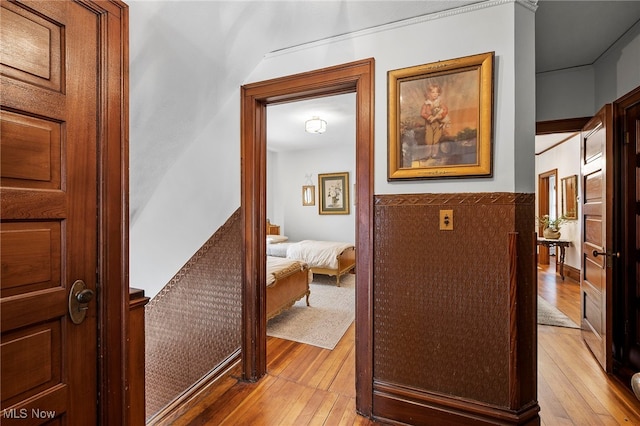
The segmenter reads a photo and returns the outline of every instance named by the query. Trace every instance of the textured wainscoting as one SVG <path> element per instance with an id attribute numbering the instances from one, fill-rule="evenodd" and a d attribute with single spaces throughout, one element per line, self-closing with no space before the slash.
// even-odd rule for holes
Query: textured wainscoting
<path id="1" fill-rule="evenodd" d="M 238 209 L 229 219 L 197 252 L 163 289 L 145 308 L 146 336 L 146 417 L 149 418 L 177 398 L 209 372 L 218 366 L 241 346 L 241 299 L 242 243 L 240 213 Z"/>
<path id="2" fill-rule="evenodd" d="M 440 420 L 456 425 L 463 416 L 490 422 L 499 418 L 507 423 L 527 423 L 518 416 L 536 417 L 536 380 L 534 194 L 493 193 L 459 194 L 382 195 L 375 198 L 374 278 L 374 405 L 399 414 L 396 420 L 407 422 L 418 421 L 422 415 L 434 420 L 442 413 Z M 453 231 L 439 230 L 439 214 L 441 209 L 453 210 Z"/>

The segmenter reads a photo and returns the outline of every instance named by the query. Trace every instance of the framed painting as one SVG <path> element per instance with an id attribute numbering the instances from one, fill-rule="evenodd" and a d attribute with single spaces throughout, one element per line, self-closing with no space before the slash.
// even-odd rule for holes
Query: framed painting
<path id="1" fill-rule="evenodd" d="M 493 74 L 494 52 L 481 54 L 389 71 L 388 76 L 389 128 L 388 143 L 388 180 L 475 177 L 490 177 L 492 172 Z"/>
<path id="2" fill-rule="evenodd" d="M 343 172 L 339 173 L 318 174 L 320 196 L 319 197 L 319 214 L 349 214 L 349 176 L 348 172 Z"/>

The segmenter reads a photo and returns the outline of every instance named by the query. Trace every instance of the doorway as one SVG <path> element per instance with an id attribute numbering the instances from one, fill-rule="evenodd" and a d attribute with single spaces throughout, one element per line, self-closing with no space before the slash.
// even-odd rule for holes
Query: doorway
<path id="1" fill-rule="evenodd" d="M 344 94 L 267 106 L 267 207 L 267 278 L 274 281 L 267 289 L 267 324 L 268 346 L 267 363 L 270 376 L 279 369 L 273 364 L 286 357 L 289 362 L 296 362 L 297 350 L 283 356 L 274 354 L 272 336 L 295 342 L 303 342 L 332 351 L 351 326 L 355 315 L 355 275 L 350 273 L 331 274 L 330 266 L 325 262 L 327 270 L 322 273 L 317 270 L 320 253 L 314 256 L 302 249 L 302 245 L 311 244 L 336 247 L 354 247 L 356 225 L 352 193 L 355 183 L 355 93 Z M 341 212 L 327 212 L 320 194 L 327 188 L 326 181 L 334 177 Z M 301 280 L 288 279 L 291 275 L 279 271 L 294 262 L 290 257 L 307 259 L 306 264 L 313 268 L 311 275 L 302 273 Z M 316 116 L 325 123 L 322 132 L 314 132 L 306 126 Z M 349 393 L 355 397 L 354 380 Z M 301 360 L 301 364 L 308 364 L 308 360 Z"/>
<path id="2" fill-rule="evenodd" d="M 557 169 L 553 169 L 539 174 L 538 179 L 538 192 L 537 196 L 538 202 L 538 217 L 541 218 L 548 215 L 552 219 L 557 217 L 557 195 L 556 191 Z M 540 245 L 538 249 L 538 263 L 541 265 L 550 265 L 550 256 L 555 254 L 552 248 Z M 538 229 L 538 236 L 544 234 L 541 224 Z"/>
<path id="3" fill-rule="evenodd" d="M 373 115 L 374 59 L 364 60 L 295 75 L 246 85 L 242 87 L 241 100 L 241 152 L 242 156 L 241 177 L 241 212 L 243 224 L 244 255 L 243 282 L 242 373 L 245 380 L 256 381 L 266 373 L 266 350 L 265 287 L 257 284 L 266 282 L 265 262 L 266 214 L 266 115 L 267 105 L 348 93 L 356 93 L 356 185 L 355 189 L 356 205 L 356 364 L 356 410 L 365 416 L 372 412 L 372 321 L 370 308 L 372 295 L 373 221 Z"/>

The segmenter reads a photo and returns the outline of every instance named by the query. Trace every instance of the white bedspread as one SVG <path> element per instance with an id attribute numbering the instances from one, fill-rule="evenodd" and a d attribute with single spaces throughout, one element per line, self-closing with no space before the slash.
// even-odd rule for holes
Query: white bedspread
<path id="1" fill-rule="evenodd" d="M 307 265 L 301 261 L 277 257 L 267 256 L 266 268 L 267 278 L 267 287 L 272 285 L 278 278 L 287 276 L 297 271 L 304 270 Z"/>
<path id="2" fill-rule="evenodd" d="M 312 267 L 334 269 L 338 269 L 338 261 L 337 257 L 341 252 L 350 247 L 354 247 L 352 243 L 325 241 L 308 240 L 304 240 L 296 243 L 290 243 L 287 249 L 287 258 L 292 259 L 298 259 L 307 263 Z"/>
<path id="3" fill-rule="evenodd" d="M 291 243 L 287 242 L 282 243 L 268 244 L 266 246 L 266 255 L 271 256 L 281 257 L 283 258 L 287 257 L 287 249 Z"/>

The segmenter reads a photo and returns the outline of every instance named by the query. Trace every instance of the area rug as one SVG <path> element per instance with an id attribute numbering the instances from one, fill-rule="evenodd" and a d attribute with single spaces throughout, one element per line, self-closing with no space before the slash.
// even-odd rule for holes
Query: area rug
<path id="1" fill-rule="evenodd" d="M 267 335 L 333 350 L 355 318 L 355 275 L 347 274 L 342 276 L 340 282 L 341 286 L 337 287 L 335 278 L 316 274 L 310 286 L 311 291 L 309 301 L 311 305 L 307 307 L 304 298 L 282 313 L 267 322 Z"/>
<path id="2" fill-rule="evenodd" d="M 537 323 L 540 325 L 546 325 L 570 328 L 579 328 L 572 320 L 554 306 L 538 295 L 538 302 L 537 300 L 538 308 Z"/>

